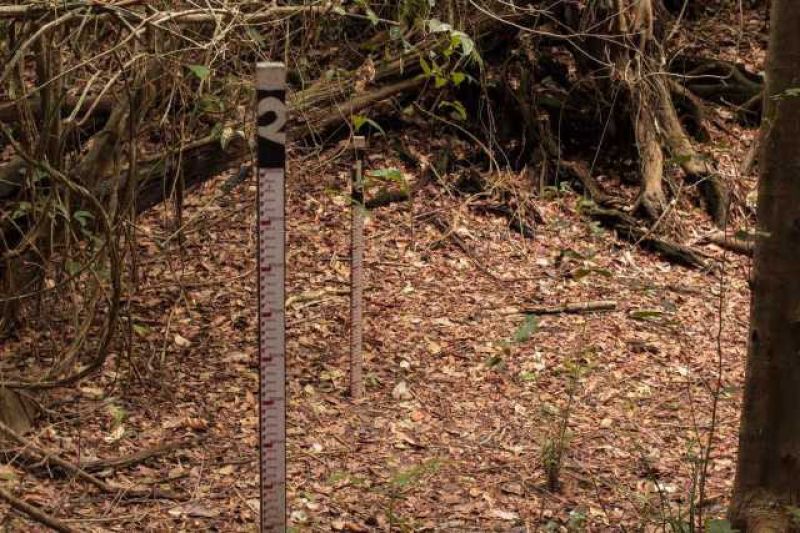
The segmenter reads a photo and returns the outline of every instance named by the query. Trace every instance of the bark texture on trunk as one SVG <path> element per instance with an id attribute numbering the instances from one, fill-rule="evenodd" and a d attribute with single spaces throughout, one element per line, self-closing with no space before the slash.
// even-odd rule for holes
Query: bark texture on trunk
<path id="1" fill-rule="evenodd" d="M 763 125 L 762 172 L 759 187 L 758 224 L 759 234 L 755 249 L 752 313 L 737 472 L 730 516 L 734 526 L 744 531 L 799 531 L 800 524 L 793 523 L 788 507 L 800 504 L 800 93 L 800 10 L 795 0 L 773 0 L 772 7 L 766 106 Z"/>

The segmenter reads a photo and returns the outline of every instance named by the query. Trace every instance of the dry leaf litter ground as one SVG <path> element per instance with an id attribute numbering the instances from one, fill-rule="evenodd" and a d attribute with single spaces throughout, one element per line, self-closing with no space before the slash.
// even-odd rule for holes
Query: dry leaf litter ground
<path id="1" fill-rule="evenodd" d="M 339 146 L 310 161 L 290 161 L 288 283 L 289 502 L 292 524 L 300 531 L 374 531 L 394 525 L 401 530 L 474 531 L 521 531 L 586 522 L 590 531 L 642 530 L 686 509 L 697 459 L 708 437 L 713 395 L 722 365 L 721 389 L 704 505 L 706 516 L 722 515 L 733 475 L 748 312 L 749 261 L 705 245 L 723 267 L 706 273 L 672 266 L 623 242 L 579 216 L 577 196 L 570 193 L 536 201 L 546 220 L 533 239 L 522 239 L 501 219 L 477 215 L 440 187 L 428 185 L 411 204 L 398 204 L 371 212 L 367 222 L 365 335 L 367 396 L 356 404 L 347 399 L 349 238 L 348 153 Z M 82 528 L 95 531 L 181 530 L 254 531 L 257 512 L 257 387 L 255 299 L 255 183 L 251 179 L 228 195 L 221 194 L 222 175 L 186 200 L 184 246 L 164 240 L 175 232 L 170 217 L 156 209 L 139 222 L 139 289 L 131 301 L 138 340 L 134 358 L 116 354 L 99 380 L 61 396 L 57 414 L 32 439 L 83 458 L 124 456 L 166 441 L 187 441 L 179 450 L 135 467 L 98 474 L 121 486 L 163 486 L 188 495 L 188 501 L 119 501 L 93 492 L 77 480 L 46 481 L 9 466 L 3 471 L 17 494 Z M 727 131 L 713 126 L 709 145 L 724 175 L 738 180 L 736 194 L 743 198 L 755 183 L 737 172 L 753 136 L 715 112 Z M 590 315 L 544 316 L 526 339 L 529 322 L 515 310 L 534 303 L 551 305 L 592 300 L 617 300 L 617 310 Z M 419 215 L 437 212 L 474 253 L 480 265 Z M 380 140 L 369 149 L 368 168 L 403 167 Z M 680 205 L 691 242 L 711 229 L 698 210 Z M 563 442 L 559 491 L 548 491 L 546 471 L 557 442 Z M 38 527 L 2 507 L 4 529 L 34 531 Z M 404 133 L 404 142 L 423 148 L 432 146 L 423 133 Z M 405 167 L 411 181 L 419 171 Z"/>

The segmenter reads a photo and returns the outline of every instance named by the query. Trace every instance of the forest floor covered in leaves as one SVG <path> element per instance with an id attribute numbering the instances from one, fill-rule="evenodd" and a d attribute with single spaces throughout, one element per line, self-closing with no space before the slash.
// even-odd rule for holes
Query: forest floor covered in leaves
<path id="1" fill-rule="evenodd" d="M 532 240 L 510 232 L 504 220 L 477 216 L 433 185 L 425 189 L 414 202 L 373 211 L 367 222 L 365 335 L 367 396 L 357 405 L 347 399 L 349 235 L 348 165 L 345 159 L 303 172 L 291 164 L 288 297 L 289 441 L 290 502 L 294 524 L 312 529 L 369 530 L 395 521 L 413 529 L 479 530 L 562 523 L 584 516 L 598 527 L 657 523 L 688 501 L 696 459 L 707 439 L 713 396 L 721 364 L 722 380 L 707 490 L 707 513 L 720 514 L 732 480 L 748 311 L 747 262 L 728 254 L 723 271 L 704 273 L 671 266 L 624 243 L 577 214 L 578 195 L 569 193 L 538 204 L 546 220 Z M 133 305 L 140 347 L 134 360 L 108 365 L 102 385 L 87 386 L 64 400 L 77 417 L 50 426 L 37 437 L 42 443 L 100 458 L 126 455 L 170 440 L 188 443 L 174 453 L 112 476 L 120 484 L 162 483 L 192 495 L 190 504 L 167 501 L 133 504 L 82 494 L 81 483 L 25 481 L 27 499 L 84 521 L 79 524 L 117 530 L 186 528 L 253 529 L 257 500 L 257 380 L 255 322 L 255 185 L 247 183 L 228 196 L 219 195 L 224 176 L 189 199 L 183 256 L 166 260 L 158 243 L 171 233 L 170 222 L 155 211 L 140 222 L 142 284 Z M 615 299 L 617 310 L 595 314 L 540 317 L 534 329 L 518 311 L 533 304 L 556 304 Z M 473 259 L 418 215 L 436 211 L 450 220 L 454 233 L 474 251 Z M 558 492 L 547 491 L 547 448 L 563 444 Z M 369 166 L 393 164 L 376 154 Z"/>
<path id="2" fill-rule="evenodd" d="M 749 260 L 699 241 L 713 229 L 700 210 L 686 202 L 675 207 L 683 223 L 682 241 L 696 244 L 713 257 L 708 272 L 673 266 L 622 241 L 580 215 L 580 196 L 565 189 L 534 200 L 544 219 L 531 239 L 512 232 L 504 219 L 474 213 L 463 198 L 436 182 L 425 186 L 412 201 L 371 211 L 367 220 L 365 312 L 366 397 L 355 403 L 348 399 L 349 153 L 343 144 L 312 158 L 290 160 L 288 202 L 288 458 L 291 523 L 300 531 L 432 530 L 453 531 L 522 531 L 585 525 L 592 531 L 638 530 L 686 518 L 699 470 L 708 469 L 701 510 L 707 518 L 723 516 L 733 478 L 749 307 Z M 78 480 L 52 479 L 5 465 L 0 473 L 24 499 L 81 528 L 94 531 L 175 530 L 256 531 L 257 505 L 257 387 L 255 291 L 255 181 L 251 178 L 227 195 L 222 175 L 185 200 L 182 244 L 175 233 L 172 216 L 157 208 L 139 220 L 138 294 L 130 301 L 136 352 L 113 355 L 101 378 L 75 391 L 60 392 L 45 423 L 30 438 L 85 460 L 129 455 L 165 443 L 181 443 L 167 453 L 132 467 L 100 471 L 97 476 L 124 487 L 160 487 L 184 494 L 183 500 L 123 500 L 97 493 Z M 735 125 L 729 110 L 710 108 L 712 140 L 704 146 L 741 200 L 754 188 L 755 178 L 738 173 L 754 134 Z M 561 314 L 530 319 L 519 311 L 532 306 L 596 301 L 615 300 L 617 309 L 590 314 Z M 400 168 L 412 183 L 420 170 L 403 165 L 386 142 L 376 139 L 367 153 L 367 169 Z M 410 129 L 389 134 L 424 153 L 439 149 L 426 132 Z M 729 47 L 757 62 L 763 59 L 756 42 L 721 44 L 716 49 Z M 5 531 L 32 530 L 36 527 L 1 507 Z M 429 223 L 431 213 L 448 222 L 446 233 Z M 710 462 L 700 464 L 712 430 Z M 526 188 L 524 176 L 502 178 Z M 760 18 L 747 31 L 764 31 Z M 733 219 L 744 225 L 743 207 Z"/>

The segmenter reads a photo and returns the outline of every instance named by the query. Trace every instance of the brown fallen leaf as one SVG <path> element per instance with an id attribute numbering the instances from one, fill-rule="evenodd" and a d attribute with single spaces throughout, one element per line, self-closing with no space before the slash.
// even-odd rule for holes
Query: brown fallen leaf
<path id="1" fill-rule="evenodd" d="M 173 340 L 176 346 L 183 348 L 187 348 L 187 347 L 191 346 L 191 341 L 190 341 L 184 337 L 179 334 L 175 334 Z"/>

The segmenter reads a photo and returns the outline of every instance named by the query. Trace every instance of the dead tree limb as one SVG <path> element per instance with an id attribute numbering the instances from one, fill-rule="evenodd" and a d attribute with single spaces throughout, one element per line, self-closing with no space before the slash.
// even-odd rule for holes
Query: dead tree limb
<path id="1" fill-rule="evenodd" d="M 455 229 L 437 213 L 430 213 L 420 218 L 436 228 L 442 235 L 440 241 L 449 240 L 471 260 L 478 270 L 492 280 L 501 282 L 505 281 L 490 270 L 479 260 L 476 254 L 472 249 L 460 236 L 455 233 Z"/>
<path id="2" fill-rule="evenodd" d="M 705 240 L 722 248 L 741 255 L 752 257 L 754 250 L 754 244 L 753 242 L 726 235 L 722 232 L 718 232 L 708 236 Z"/>
<path id="3" fill-rule="evenodd" d="M 61 108 L 62 115 L 75 111 L 76 107 L 80 106 L 81 109 L 91 110 L 91 114 L 98 115 L 106 115 L 110 114 L 118 103 L 109 97 L 98 98 L 86 98 L 82 100 L 76 96 L 67 96 L 66 100 L 62 103 Z M 20 108 L 22 104 L 29 105 L 31 109 L 34 113 L 41 113 L 42 107 L 41 98 L 35 95 L 26 98 L 20 101 L 8 100 L 0 101 L 0 121 L 8 123 L 16 123 L 22 119 L 22 114 Z"/>
<path id="4" fill-rule="evenodd" d="M 171 11 L 143 12 L 130 9 L 140 4 L 145 4 L 145 0 L 131 0 L 110 4 L 86 0 L 63 2 L 59 7 L 58 12 L 80 11 L 93 17 L 114 18 L 135 21 L 146 19 L 152 24 L 162 24 L 168 22 L 184 24 L 198 24 L 224 22 L 240 19 L 242 23 L 251 24 L 262 23 L 284 17 L 301 14 L 318 14 L 335 13 L 328 4 L 283 6 L 272 5 L 250 13 L 244 13 L 234 9 L 214 8 L 199 8 Z M 53 12 L 54 8 L 40 3 L 30 5 L 0 6 L 0 20 L 21 20 L 38 18 Z"/>
<path id="5" fill-rule="evenodd" d="M 200 443 L 203 439 L 194 439 L 164 443 L 130 455 L 109 459 L 99 459 L 81 462 L 78 466 L 88 473 L 94 473 L 111 469 L 118 470 L 132 467 L 172 453 L 176 451 L 192 447 Z M 54 464 L 41 465 L 41 460 L 23 450 L 14 454 L 14 462 L 29 470 L 38 473 L 46 472 L 51 475 L 56 474 L 68 474 L 69 472 Z"/>
<path id="6" fill-rule="evenodd" d="M 60 520 L 32 505 L 16 497 L 4 488 L 0 487 L 0 499 L 4 500 L 13 508 L 27 515 L 38 522 L 56 531 L 63 533 L 74 533 L 78 531 Z"/>
<path id="7" fill-rule="evenodd" d="M 526 306 L 514 311 L 514 314 L 550 315 L 561 314 L 582 314 L 616 310 L 617 306 L 617 302 L 613 300 L 601 300 L 597 301 L 593 301 L 569 303 L 553 306 L 540 305 L 534 306 Z"/>
<path id="8" fill-rule="evenodd" d="M 0 432 L 8 437 L 27 450 L 39 456 L 43 464 L 51 463 L 79 479 L 84 481 L 95 487 L 103 493 L 117 495 L 125 498 L 149 498 L 180 499 L 174 493 L 156 488 L 147 490 L 116 488 L 89 473 L 79 466 L 63 458 L 54 452 L 42 448 L 23 436 L 16 432 L 5 424 L 0 421 Z"/>

